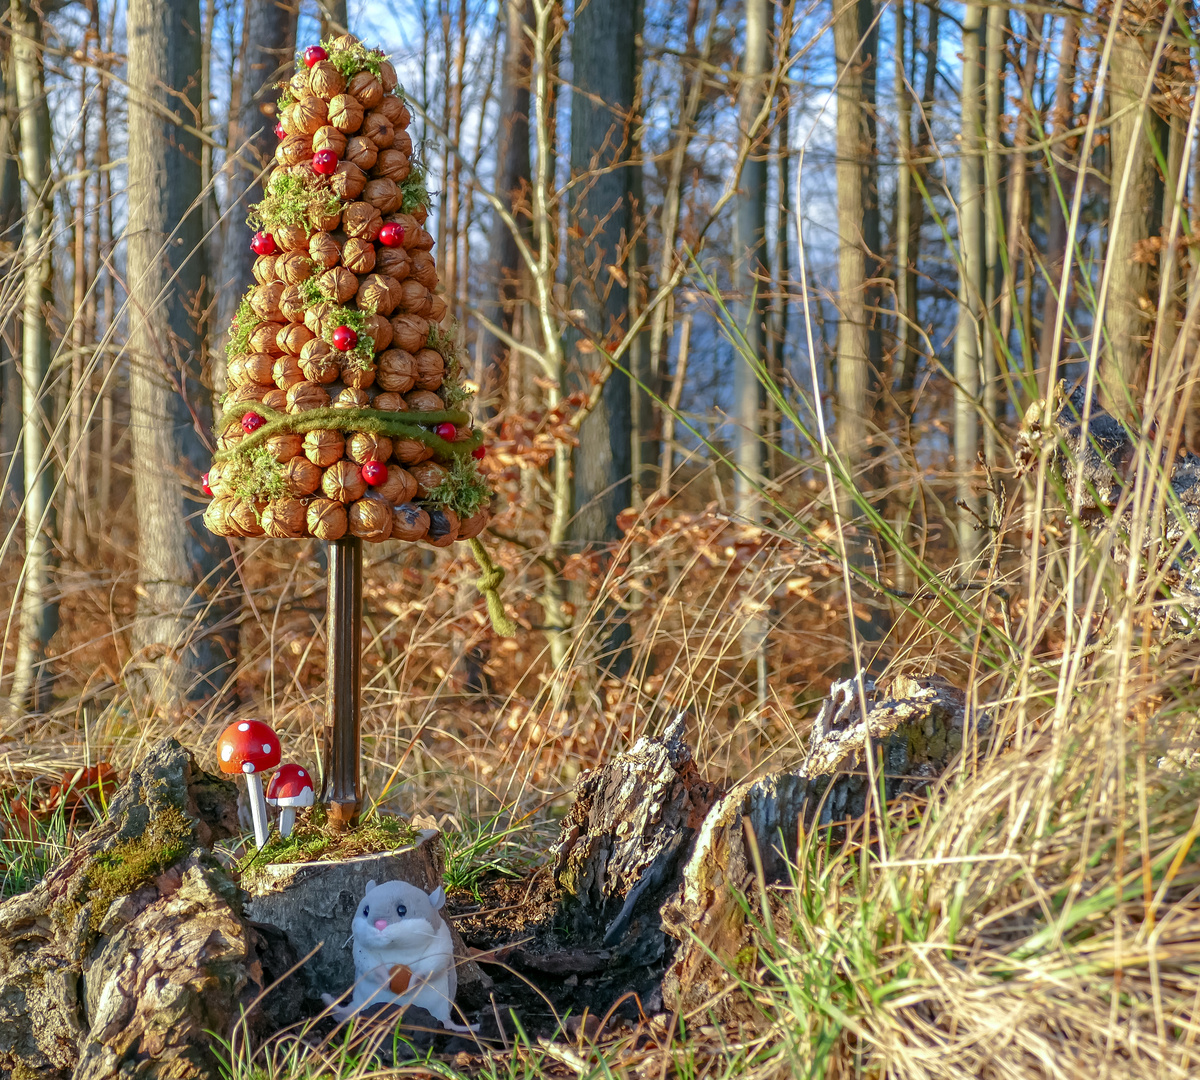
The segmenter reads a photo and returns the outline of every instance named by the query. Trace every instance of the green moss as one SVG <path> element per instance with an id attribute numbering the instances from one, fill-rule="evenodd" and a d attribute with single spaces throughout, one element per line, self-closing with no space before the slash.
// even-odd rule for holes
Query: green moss
<path id="1" fill-rule="evenodd" d="M 282 467 L 275 459 L 265 445 L 260 444 L 238 454 L 235 459 L 236 464 L 228 480 L 231 491 L 243 500 L 252 504 L 283 497 L 288 493 Z"/>
<path id="2" fill-rule="evenodd" d="M 346 48 L 334 48 L 333 39 L 329 38 L 322 42 L 334 67 L 348 80 L 361 71 L 367 70 L 377 77 L 380 75 L 382 63 L 387 59 L 385 54 L 377 50 L 369 49 L 360 43 Z"/>
<path id="3" fill-rule="evenodd" d="M 338 214 L 346 204 L 324 181 L 306 178 L 277 170 L 272 176 L 263 200 L 251 207 L 247 220 L 251 227 L 270 232 L 281 226 L 297 226 L 316 231 L 324 219 Z"/>
<path id="4" fill-rule="evenodd" d="M 125 842 L 97 855 L 86 873 L 80 895 L 72 898 L 75 912 L 83 902 L 91 901 L 90 929 L 96 933 L 113 901 L 149 883 L 190 851 L 195 841 L 192 821 L 176 808 L 167 807 L 154 815 L 142 836 Z M 74 912 L 64 910 L 59 916 L 68 920 L 73 918 Z"/>
<path id="5" fill-rule="evenodd" d="M 273 864 L 327 861 L 396 850 L 414 844 L 419 832 L 407 822 L 388 814 L 374 813 L 363 820 L 357 828 L 344 832 L 335 832 L 328 828 L 323 806 L 316 805 L 298 819 L 292 833 L 284 839 L 274 829 L 264 848 L 251 850 L 236 867 L 245 876 L 252 876 L 256 869 Z"/>
<path id="6" fill-rule="evenodd" d="M 249 352 L 250 337 L 263 320 L 256 313 L 250 303 L 249 290 L 239 304 L 230 326 L 230 331 L 226 346 L 227 356 L 231 359 Z"/>
<path id="7" fill-rule="evenodd" d="M 458 329 L 456 321 L 452 321 L 443 331 L 437 324 L 431 323 L 426 346 L 436 351 L 444 358 L 446 368 L 441 394 L 448 408 L 455 408 L 467 401 L 474 395 L 474 391 L 466 388 L 461 381 L 461 352 L 457 344 Z"/>
<path id="8" fill-rule="evenodd" d="M 332 331 L 341 325 L 349 326 L 358 336 L 358 341 L 354 349 L 340 354 L 340 358 L 354 368 L 366 370 L 374 363 L 374 343 L 366 334 L 366 320 L 374 312 L 338 305 L 330 293 L 322 289 L 315 278 L 310 278 L 299 286 L 305 307 L 313 307 L 322 303 L 330 305 L 329 313 L 322 321 L 325 331 L 323 338 L 328 344 L 333 345 Z"/>
<path id="9" fill-rule="evenodd" d="M 402 196 L 401 212 L 409 214 L 422 207 L 428 209 L 431 204 L 431 197 L 426 185 L 426 171 L 422 165 L 414 161 L 407 177 L 399 186 Z"/>
<path id="10" fill-rule="evenodd" d="M 447 506 L 462 518 L 471 517 L 490 502 L 493 494 L 485 479 L 479 471 L 476 460 L 467 455 L 453 457 L 447 475 L 436 487 L 431 490 L 425 501 L 430 504 Z"/>

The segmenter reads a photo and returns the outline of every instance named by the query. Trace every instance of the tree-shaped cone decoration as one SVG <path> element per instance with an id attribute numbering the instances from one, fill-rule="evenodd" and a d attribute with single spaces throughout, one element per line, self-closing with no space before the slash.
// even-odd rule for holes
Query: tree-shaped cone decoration
<path id="1" fill-rule="evenodd" d="M 213 495 L 203 519 L 213 533 L 228 536 L 313 537 L 330 542 L 330 656 L 323 795 L 335 817 L 352 820 L 358 800 L 358 621 L 361 610 L 361 542 L 422 541 L 441 548 L 468 539 L 489 583 L 489 611 L 502 613 L 494 589 L 497 574 L 475 538 L 485 526 L 492 492 L 478 469 L 482 438 L 473 430 L 452 329 L 441 326 L 446 314 L 426 223 L 428 193 L 406 129 L 411 119 L 388 59 L 348 34 L 305 50 L 279 101 L 279 143 L 262 201 L 251 209 L 255 281 L 240 304 L 229 334 L 226 394 L 216 428 L 217 452 L 206 482 Z"/>

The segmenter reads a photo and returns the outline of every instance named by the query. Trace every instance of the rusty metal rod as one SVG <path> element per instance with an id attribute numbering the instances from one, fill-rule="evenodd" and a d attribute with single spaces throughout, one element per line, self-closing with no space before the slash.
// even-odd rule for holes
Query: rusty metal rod
<path id="1" fill-rule="evenodd" d="M 360 722 L 360 678 L 362 599 L 362 540 L 348 536 L 329 543 L 327 639 L 327 677 L 322 766 L 323 770 L 321 801 L 326 804 L 330 825 L 337 830 L 357 825 L 361 799 L 360 776 L 361 743 Z"/>

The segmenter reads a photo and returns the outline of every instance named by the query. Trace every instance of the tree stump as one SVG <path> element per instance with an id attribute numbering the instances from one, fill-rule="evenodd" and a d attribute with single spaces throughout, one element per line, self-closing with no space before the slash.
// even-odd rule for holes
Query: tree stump
<path id="1" fill-rule="evenodd" d="M 241 885 L 248 895 L 245 912 L 252 919 L 281 929 L 301 958 L 312 953 L 302 968 L 310 998 L 318 1001 L 321 993 L 339 994 L 351 988 L 355 980 L 354 960 L 348 944 L 353 916 L 366 891 L 368 881 L 405 880 L 429 892 L 441 884 L 445 863 L 444 845 L 439 831 L 425 828 L 414 845 L 399 850 L 336 860 L 298 864 L 274 864 L 256 868 L 244 877 Z M 485 994 L 492 981 L 469 956 L 455 929 L 450 925 L 457 963 L 459 999 L 466 1004 Z"/>
<path id="2" fill-rule="evenodd" d="M 897 677 L 886 691 L 866 682 L 867 718 L 863 718 L 854 680 L 834 683 L 815 721 L 806 765 L 741 783 L 720 799 L 708 814 L 683 871 L 681 888 L 662 907 L 662 926 L 681 943 L 663 981 L 664 1004 L 683 1013 L 706 1012 L 722 1022 L 754 1022 L 757 1008 L 738 989 L 731 972 L 751 982 L 756 978 L 757 957 L 753 930 L 740 897 L 748 897 L 751 911 L 762 909 L 757 889 L 756 857 L 767 885 L 786 882 L 797 851 L 801 822 L 806 828 L 828 826 L 863 814 L 871 792 L 866 753 L 882 764 L 879 780 L 886 800 L 925 790 L 963 748 L 968 724 L 964 694 L 940 680 Z M 986 721 L 977 725 L 981 734 L 986 731 Z"/>
<path id="3" fill-rule="evenodd" d="M 131 1076 L 177 1080 L 220 1077 L 209 1032 L 228 1033 L 260 994 L 296 962 L 283 934 L 243 918 L 239 888 L 210 853 L 212 841 L 238 834 L 235 785 L 199 770 L 190 752 L 170 738 L 155 746 L 111 801 L 108 817 L 82 837 L 62 863 L 31 891 L 0 904 L 0 1077 L 94 1080 Z M 245 1017 L 252 1035 L 272 1031 L 296 1018 L 301 998 L 298 985 L 289 978 Z"/>

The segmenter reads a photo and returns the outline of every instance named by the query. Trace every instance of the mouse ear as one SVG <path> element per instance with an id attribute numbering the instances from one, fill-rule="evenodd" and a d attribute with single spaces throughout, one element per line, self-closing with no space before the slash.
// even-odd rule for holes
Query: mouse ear
<path id="1" fill-rule="evenodd" d="M 443 886 L 439 885 L 429 896 L 430 903 L 435 910 L 441 909 L 446 904 L 446 897 Z"/>
<path id="2" fill-rule="evenodd" d="M 373 878 L 367 882 L 366 887 L 367 893 L 377 887 L 377 883 Z"/>

